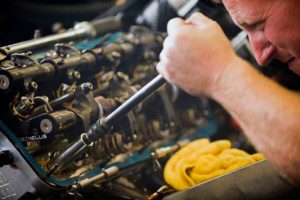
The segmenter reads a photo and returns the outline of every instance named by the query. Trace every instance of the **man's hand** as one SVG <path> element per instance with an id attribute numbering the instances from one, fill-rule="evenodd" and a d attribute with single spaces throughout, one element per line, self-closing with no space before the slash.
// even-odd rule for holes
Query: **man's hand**
<path id="1" fill-rule="evenodd" d="M 218 82 L 224 71 L 238 58 L 233 49 L 229 41 L 218 24 L 214 21 L 199 13 L 195 13 L 190 18 L 185 21 L 179 18 L 175 18 L 169 21 L 167 28 L 168 32 L 168 36 L 164 42 L 164 48 L 160 55 L 160 61 L 157 66 L 157 71 L 169 82 L 178 86 L 191 94 L 196 95 L 206 94 L 211 97 L 211 93 L 217 88 Z"/>

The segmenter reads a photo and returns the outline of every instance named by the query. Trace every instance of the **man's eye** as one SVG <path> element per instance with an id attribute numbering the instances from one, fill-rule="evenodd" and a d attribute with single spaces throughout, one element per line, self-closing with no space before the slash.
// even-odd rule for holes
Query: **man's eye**
<path id="1" fill-rule="evenodd" d="M 257 30 L 263 30 L 265 26 L 265 23 L 263 22 L 260 22 L 256 23 L 252 25 L 251 26 L 252 29 Z"/>

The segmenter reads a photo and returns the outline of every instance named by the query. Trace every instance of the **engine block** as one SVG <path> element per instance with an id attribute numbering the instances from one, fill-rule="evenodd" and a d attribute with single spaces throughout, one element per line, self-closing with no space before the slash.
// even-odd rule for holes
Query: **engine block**
<path id="1" fill-rule="evenodd" d="M 60 191 L 64 190 L 65 195 L 79 195 L 78 191 L 104 182 L 109 185 L 109 180 L 118 180 L 134 173 L 142 174 L 140 170 L 146 168 L 149 172 L 160 169 L 159 160 L 173 152 L 186 142 L 190 136 L 194 137 L 197 129 L 204 128 L 209 124 L 210 108 L 208 99 L 192 97 L 174 86 L 167 85 L 159 89 L 157 93 L 141 103 L 123 117 L 102 137 L 96 140 L 77 156 L 73 159 L 65 160 L 65 164 L 54 172 L 50 171 L 51 166 L 63 151 L 88 131 L 92 124 L 108 115 L 148 82 L 157 75 L 155 68 L 165 35 L 165 33 L 154 32 L 145 27 L 139 26 L 132 26 L 128 32 L 113 32 L 97 38 L 86 41 L 72 42 L 58 42 L 54 46 L 49 45 L 36 52 L 20 51 L 8 54 L 2 58 L 0 70 L 1 124 L 1 157 L 2 175 L 7 181 L 8 189 L 3 190 L 3 198 L 16 199 L 30 195 L 46 195 L 50 192 Z M 23 185 L 15 192 L 16 183 L 9 179 L 17 168 L 16 176 L 19 181 L 28 179 L 28 174 L 32 178 Z M 211 122 L 209 130 L 210 134 L 215 132 L 216 126 Z M 133 186 L 144 179 L 140 177 L 134 177 Z"/>

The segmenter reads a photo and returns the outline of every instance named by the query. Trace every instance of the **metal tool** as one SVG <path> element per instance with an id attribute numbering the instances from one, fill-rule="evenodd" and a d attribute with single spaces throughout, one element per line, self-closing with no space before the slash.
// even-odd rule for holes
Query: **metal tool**
<path id="1" fill-rule="evenodd" d="M 166 83 L 165 79 L 161 75 L 157 75 L 154 79 L 147 84 L 132 96 L 120 106 L 110 114 L 106 118 L 97 120 L 97 122 L 93 124 L 87 133 L 81 134 L 80 140 L 78 140 L 70 146 L 55 160 L 48 173 L 50 175 L 57 170 L 60 169 L 73 160 L 81 153 L 82 153 L 87 146 L 92 145 L 93 141 L 97 140 L 106 134 L 110 129 L 114 123 L 115 123 L 122 117 L 130 111 L 137 105 L 143 101 L 157 90 Z"/>
<path id="2" fill-rule="evenodd" d="M 99 119 L 96 123 L 92 125 L 88 132 L 81 134 L 80 139 L 67 148 L 55 161 L 53 165 L 50 168 L 48 175 L 52 174 L 55 171 L 63 167 L 70 162 L 82 152 L 88 145 L 92 145 L 92 142 L 100 138 L 108 132 L 114 123 L 115 123 L 122 117 L 135 107 L 137 105 L 147 98 L 159 88 L 166 83 L 165 79 L 160 75 L 158 75 L 151 81 L 147 84 L 131 97 L 115 110 L 104 119 Z M 241 38 L 241 34 L 240 34 L 233 38 L 231 42 L 234 49 L 238 50 L 245 41 L 245 37 Z"/>

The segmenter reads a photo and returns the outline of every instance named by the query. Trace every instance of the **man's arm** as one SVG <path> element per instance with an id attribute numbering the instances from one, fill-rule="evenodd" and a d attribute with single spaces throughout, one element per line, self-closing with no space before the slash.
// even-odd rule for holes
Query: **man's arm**
<path id="1" fill-rule="evenodd" d="M 204 94 L 214 99 L 224 106 L 235 118 L 239 123 L 250 140 L 259 151 L 264 153 L 270 161 L 274 163 L 283 172 L 295 180 L 300 183 L 300 160 L 297 155 L 300 155 L 300 95 L 287 90 L 262 75 L 249 64 L 237 56 L 232 48 L 230 43 L 219 26 L 211 20 L 200 14 L 195 14 L 186 21 L 179 19 L 175 19 L 169 22 L 168 27 L 168 31 L 169 35 L 164 43 L 164 48 L 160 56 L 161 60 L 156 68 L 168 81 L 182 88 L 189 93 L 196 95 L 200 95 Z"/>
<path id="2" fill-rule="evenodd" d="M 238 122 L 250 140 L 257 150 L 264 153 L 270 161 L 280 168 L 280 170 L 296 181 L 300 183 L 300 161 L 299 157 L 300 153 L 300 98 L 299 94 L 287 90 L 271 80 L 262 75 L 246 62 L 238 58 L 236 61 L 232 63 L 232 68 L 229 67 L 220 79 L 216 90 L 212 92 L 212 97 L 226 108 Z"/>

